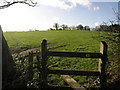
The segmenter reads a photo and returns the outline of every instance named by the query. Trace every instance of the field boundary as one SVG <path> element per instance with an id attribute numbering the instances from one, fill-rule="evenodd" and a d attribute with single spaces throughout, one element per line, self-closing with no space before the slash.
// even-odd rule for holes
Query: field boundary
<path id="1" fill-rule="evenodd" d="M 42 68 L 41 72 L 42 82 L 41 82 L 43 86 L 42 86 L 43 88 L 47 86 L 47 78 L 48 74 L 56 74 L 69 75 L 73 75 L 88 76 L 99 76 L 100 80 L 100 84 L 101 88 L 107 87 L 106 86 L 107 81 L 106 72 L 106 63 L 108 59 L 107 56 L 107 44 L 103 41 L 101 41 L 100 49 L 100 53 L 94 53 L 88 52 L 90 53 L 85 52 L 87 53 L 83 52 L 85 53 L 81 52 L 61 52 L 49 51 L 47 48 L 47 40 L 43 40 L 41 44 L 41 51 L 42 57 L 41 66 L 42 64 L 41 70 Z M 83 71 L 67 70 L 54 70 L 56 69 L 51 70 L 47 68 L 47 61 L 50 56 L 65 57 L 73 57 L 88 58 L 99 58 L 98 71 Z"/>

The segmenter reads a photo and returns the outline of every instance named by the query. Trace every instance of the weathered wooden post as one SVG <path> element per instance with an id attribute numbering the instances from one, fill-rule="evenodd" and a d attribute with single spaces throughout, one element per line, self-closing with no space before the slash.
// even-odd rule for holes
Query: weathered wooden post
<path id="1" fill-rule="evenodd" d="M 42 84 L 41 82 L 42 86 L 41 84 L 42 87 L 40 88 L 45 88 L 47 85 L 47 58 L 48 60 L 47 53 L 47 40 L 43 40 L 41 45 L 41 49 L 42 59 L 41 64 L 42 68 L 41 72 Z"/>
<path id="2" fill-rule="evenodd" d="M 102 58 L 99 59 L 98 71 L 100 72 L 100 80 L 101 88 L 104 88 L 106 86 L 107 82 L 106 69 L 106 63 L 108 59 L 107 56 L 107 44 L 103 41 L 102 40 L 100 47 L 100 53 L 102 54 Z"/>

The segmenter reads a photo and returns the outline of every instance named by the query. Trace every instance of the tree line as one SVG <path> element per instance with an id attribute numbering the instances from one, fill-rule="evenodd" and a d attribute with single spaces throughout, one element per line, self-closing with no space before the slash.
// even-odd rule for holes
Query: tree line
<path id="1" fill-rule="evenodd" d="M 54 23 L 53 28 L 48 29 L 51 30 L 90 30 L 90 27 L 88 26 L 84 26 L 80 24 L 76 26 L 69 26 L 64 24 L 60 25 L 58 23 Z"/>
<path id="2" fill-rule="evenodd" d="M 113 23 L 109 25 L 105 24 L 98 26 L 100 27 L 96 27 L 96 29 L 94 30 L 99 31 L 109 32 L 120 33 L 120 25 L 119 24 L 115 24 Z"/>

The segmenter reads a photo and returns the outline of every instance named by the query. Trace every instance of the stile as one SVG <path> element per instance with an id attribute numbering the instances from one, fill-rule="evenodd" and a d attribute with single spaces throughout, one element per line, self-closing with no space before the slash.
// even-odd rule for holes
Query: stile
<path id="1" fill-rule="evenodd" d="M 100 84 L 102 88 L 106 86 L 107 81 L 106 76 L 106 63 L 108 59 L 107 56 L 107 45 L 103 40 L 101 43 L 100 49 L 100 53 L 94 53 L 88 52 L 90 53 L 80 52 L 64 52 L 48 51 L 47 48 L 47 40 L 43 40 L 41 46 L 41 50 L 42 58 L 41 65 L 42 67 L 40 71 L 41 72 L 42 84 L 41 84 L 43 88 L 46 87 L 47 83 L 47 74 L 56 74 L 69 75 L 73 75 L 88 76 L 99 76 L 100 80 Z M 66 57 L 74 57 L 89 58 L 100 58 L 99 60 L 98 67 L 98 71 L 85 71 L 69 70 L 55 70 L 57 69 L 52 70 L 47 68 L 47 61 L 49 56 L 53 56 Z"/>

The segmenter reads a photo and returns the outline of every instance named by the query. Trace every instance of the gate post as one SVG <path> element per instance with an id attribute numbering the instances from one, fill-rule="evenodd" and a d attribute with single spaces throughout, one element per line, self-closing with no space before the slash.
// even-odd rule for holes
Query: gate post
<path id="1" fill-rule="evenodd" d="M 41 46 L 41 51 L 42 57 L 41 66 L 42 66 L 41 70 L 42 68 L 41 73 L 41 77 L 42 81 L 41 84 L 41 88 L 45 88 L 47 85 L 47 58 L 48 60 L 47 55 L 47 40 L 43 40 Z"/>
<path id="2" fill-rule="evenodd" d="M 102 57 L 99 59 L 98 70 L 100 73 L 100 84 L 101 88 L 104 88 L 106 86 L 107 82 L 106 69 L 106 63 L 108 59 L 107 56 L 107 47 L 108 47 L 106 43 L 103 41 L 101 41 L 100 50 L 101 55 L 102 53 Z"/>

